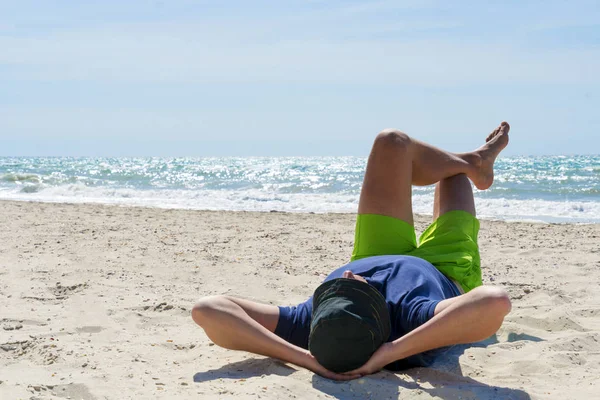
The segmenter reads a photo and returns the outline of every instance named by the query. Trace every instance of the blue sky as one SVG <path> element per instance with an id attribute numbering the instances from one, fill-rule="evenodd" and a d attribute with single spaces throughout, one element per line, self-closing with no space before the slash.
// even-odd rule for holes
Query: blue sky
<path id="1" fill-rule="evenodd" d="M 476 148 L 491 129 L 504 119 L 514 127 L 507 155 L 600 153 L 600 4 L 595 1 L 328 1 L 324 0 L 252 1 L 109 1 L 103 2 L 0 0 L 0 155 L 117 156 L 298 155 L 366 155 L 376 132 L 391 126 L 454 152 Z"/>

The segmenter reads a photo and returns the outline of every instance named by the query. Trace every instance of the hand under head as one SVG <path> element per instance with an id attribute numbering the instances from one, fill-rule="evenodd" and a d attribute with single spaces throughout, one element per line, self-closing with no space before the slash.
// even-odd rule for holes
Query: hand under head
<path id="1" fill-rule="evenodd" d="M 345 271 L 342 277 L 324 282 L 315 291 L 313 298 L 313 308 L 309 341 L 309 351 L 316 359 L 320 365 L 333 372 L 340 373 L 350 371 L 360 367 L 369 360 L 373 353 L 388 339 L 391 329 L 391 322 L 385 299 L 379 291 L 368 283 L 366 279 L 349 271 Z"/>
<path id="2" fill-rule="evenodd" d="M 352 279 L 360 281 L 366 283 L 368 283 L 365 278 L 359 275 L 357 275 L 353 274 L 350 270 L 346 270 L 343 274 L 342 277 L 348 279 Z"/>

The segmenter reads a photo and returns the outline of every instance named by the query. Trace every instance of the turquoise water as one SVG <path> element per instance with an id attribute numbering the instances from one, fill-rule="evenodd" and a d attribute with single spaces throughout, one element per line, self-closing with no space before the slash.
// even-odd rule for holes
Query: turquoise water
<path id="1" fill-rule="evenodd" d="M 0 199 L 58 202 L 84 202 L 194 209 L 311 212 L 355 212 L 366 162 L 366 158 L 350 157 L 164 158 L 82 158 L 0 157 Z M 575 222 L 600 222 L 600 156 L 546 156 L 502 158 L 497 161 L 495 185 L 489 190 L 474 192 L 479 215 L 486 218 Z M 430 214 L 433 200 L 433 187 L 414 189 L 413 203 L 415 212 Z"/>

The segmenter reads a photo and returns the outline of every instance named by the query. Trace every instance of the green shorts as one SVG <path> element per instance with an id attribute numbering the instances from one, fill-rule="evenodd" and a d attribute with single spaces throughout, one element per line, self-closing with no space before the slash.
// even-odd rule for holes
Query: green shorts
<path id="1" fill-rule="evenodd" d="M 361 214 L 357 216 L 354 247 L 351 261 L 363 258 L 382 255 L 407 255 L 422 258 L 434 265 L 440 272 L 460 285 L 465 292 L 482 285 L 479 252 L 477 241 L 477 236 L 479 229 L 479 221 L 470 213 L 463 211 L 450 211 L 441 216 L 427 228 L 421 236 L 417 246 L 415 228 L 402 220 L 387 216 L 372 214 Z"/>

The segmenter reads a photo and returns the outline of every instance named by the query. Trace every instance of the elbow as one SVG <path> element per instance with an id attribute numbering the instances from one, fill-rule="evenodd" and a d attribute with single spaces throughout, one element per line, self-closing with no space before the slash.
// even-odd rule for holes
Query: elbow
<path id="1" fill-rule="evenodd" d="M 217 310 L 217 306 L 220 301 L 222 296 L 209 296 L 201 299 L 194 305 L 191 312 L 191 316 L 194 322 L 201 327 L 205 328 L 207 324 L 209 324 L 211 319 L 215 314 Z"/>
<path id="2" fill-rule="evenodd" d="M 495 315 L 503 319 L 507 315 L 509 314 L 512 309 L 512 304 L 509 297 L 507 291 L 501 288 L 490 288 L 491 290 L 489 301 L 489 306 L 493 313 Z"/>
<path id="3" fill-rule="evenodd" d="M 486 316 L 499 317 L 503 319 L 512 309 L 512 305 L 507 292 L 503 288 L 488 286 L 480 286 L 469 293 L 475 297 L 477 302 Z"/>
<path id="4" fill-rule="evenodd" d="M 499 330 L 504 320 L 505 316 L 509 314 L 512 308 L 511 302 L 507 292 L 503 288 L 489 287 L 484 298 L 484 305 L 485 315 L 487 315 L 488 323 L 486 324 L 489 328 L 486 338 L 494 334 Z"/>
<path id="5" fill-rule="evenodd" d="M 478 310 L 476 319 L 472 322 L 478 326 L 480 335 L 476 340 L 483 340 L 495 334 L 500 328 L 504 320 L 505 316 L 509 314 L 512 308 L 511 302 L 507 292 L 503 288 L 483 286 L 473 290 L 474 294 L 478 297 Z"/>

